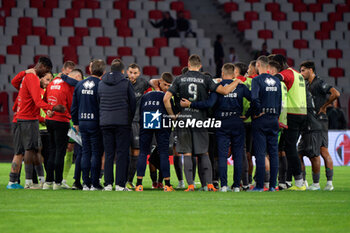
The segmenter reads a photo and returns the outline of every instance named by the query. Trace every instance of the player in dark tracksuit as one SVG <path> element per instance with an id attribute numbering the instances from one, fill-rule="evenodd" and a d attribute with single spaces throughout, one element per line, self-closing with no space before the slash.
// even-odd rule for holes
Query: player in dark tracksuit
<path id="1" fill-rule="evenodd" d="M 249 90 L 245 85 L 240 84 L 233 91 L 226 95 L 222 95 L 215 93 L 211 93 L 208 101 L 194 102 L 190 104 L 190 108 L 197 108 L 201 109 L 207 107 L 213 107 L 215 104 L 214 111 L 215 120 L 216 119 L 221 121 L 221 127 L 216 130 L 217 145 L 219 161 L 219 172 L 221 183 L 221 187 L 220 191 L 227 192 L 229 189 L 227 185 L 227 157 L 231 143 L 231 148 L 234 158 L 234 181 L 233 188 L 237 193 L 239 189 L 242 171 L 242 165 L 244 149 L 245 135 L 244 123 L 241 117 L 243 109 L 243 96 L 249 101 L 251 100 L 251 95 Z M 222 69 L 222 74 L 223 80 L 220 84 L 224 86 L 228 85 L 233 82 L 234 71 L 235 67 L 231 64 L 225 64 Z M 246 112 L 249 114 L 250 111 Z"/>
<path id="2" fill-rule="evenodd" d="M 73 101 L 71 109 L 72 113 L 72 119 L 74 127 L 80 131 L 83 143 L 81 164 L 83 175 L 83 190 L 102 190 L 102 187 L 99 182 L 99 178 L 101 166 L 101 159 L 103 151 L 102 148 L 102 137 L 99 125 L 99 108 L 98 93 L 97 93 L 100 80 L 105 71 L 106 64 L 101 60 L 96 60 L 91 63 L 91 71 L 92 75 L 86 79 L 78 83 L 75 88 L 73 97 Z"/>
<path id="3" fill-rule="evenodd" d="M 267 151 L 270 159 L 270 186 L 269 191 L 275 191 L 276 182 L 278 170 L 278 135 L 279 127 L 278 120 L 281 110 L 281 100 L 282 96 L 281 91 L 281 85 L 279 79 L 267 73 L 268 59 L 266 56 L 262 56 L 257 59 L 256 66 L 259 72 L 259 76 L 255 77 L 252 81 L 252 91 L 251 89 L 252 99 L 251 104 L 253 120 L 252 122 L 253 138 L 254 143 L 253 146 L 256 158 L 256 186 L 252 191 L 263 191 L 264 186 L 265 168 L 265 156 Z"/>
<path id="4" fill-rule="evenodd" d="M 165 128 L 163 125 L 163 119 L 167 120 L 166 116 L 167 112 L 164 105 L 163 100 L 165 93 L 169 87 L 173 79 L 172 75 L 169 73 L 163 73 L 160 82 L 160 89 L 163 91 L 153 91 L 149 92 L 142 97 L 140 103 L 140 152 L 137 164 L 137 180 L 136 191 L 143 191 L 142 180 L 144 176 L 147 163 L 147 155 L 150 154 L 153 136 L 155 136 L 160 157 L 160 169 L 165 181 L 164 191 L 174 191 L 170 183 L 170 175 L 169 152 L 169 140 L 171 131 L 171 127 Z"/>

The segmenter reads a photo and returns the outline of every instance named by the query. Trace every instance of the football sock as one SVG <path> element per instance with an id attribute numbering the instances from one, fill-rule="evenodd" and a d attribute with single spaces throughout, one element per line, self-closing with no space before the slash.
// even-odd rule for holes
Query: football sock
<path id="1" fill-rule="evenodd" d="M 17 183 L 18 179 L 18 176 L 20 176 L 16 173 L 12 173 L 12 171 L 9 175 L 9 181 L 13 183 Z"/>
<path id="2" fill-rule="evenodd" d="M 203 179 L 205 180 L 206 184 L 212 184 L 212 168 L 209 156 L 207 154 L 204 154 L 200 155 L 201 159 L 200 158 L 201 165 L 202 171 L 203 169 L 202 175 L 203 173 Z"/>
<path id="3" fill-rule="evenodd" d="M 137 182 L 136 186 L 142 185 L 142 180 L 144 179 L 141 179 L 137 178 Z"/>
<path id="4" fill-rule="evenodd" d="M 248 178 L 249 184 L 251 184 L 253 179 L 252 178 L 252 174 L 248 174 Z"/>
<path id="5" fill-rule="evenodd" d="M 327 181 L 332 181 L 333 179 L 333 169 L 326 168 L 326 173 Z"/>
<path id="6" fill-rule="evenodd" d="M 38 177 L 39 177 L 39 181 L 40 179 L 40 177 L 44 177 L 44 172 L 42 164 L 38 164 L 40 165 L 35 165 L 34 168 L 36 172 Z"/>
<path id="7" fill-rule="evenodd" d="M 304 182 L 306 179 L 306 171 L 305 170 L 303 171 L 302 172 Z"/>
<path id="8" fill-rule="evenodd" d="M 241 179 L 244 186 L 247 186 L 249 184 L 248 175 L 248 161 L 246 156 L 244 153 L 243 158 L 243 162 L 242 166 L 243 164 Z"/>
<path id="9" fill-rule="evenodd" d="M 318 184 L 320 179 L 320 173 L 312 173 L 313 181 L 314 184 Z"/>
<path id="10" fill-rule="evenodd" d="M 131 156 L 129 168 L 128 175 L 128 182 L 132 182 L 135 175 L 137 166 L 138 156 Z"/>
<path id="11" fill-rule="evenodd" d="M 193 180 L 195 180 L 196 170 L 197 164 L 197 160 L 195 156 L 191 156 L 192 158 L 192 163 L 193 169 L 192 167 L 193 176 Z"/>
<path id="12" fill-rule="evenodd" d="M 267 183 L 270 181 L 270 171 L 265 171 L 265 173 L 264 182 Z"/>
<path id="13" fill-rule="evenodd" d="M 100 178 L 99 176 L 100 180 L 102 178 L 104 174 L 104 170 L 101 170 L 100 173 Z"/>
<path id="14" fill-rule="evenodd" d="M 203 172 L 201 161 L 201 157 L 199 155 L 198 160 L 198 174 L 200 181 L 202 187 L 205 187 L 206 186 L 206 182 Z"/>
<path id="15" fill-rule="evenodd" d="M 182 161 L 182 156 L 174 156 L 174 166 L 175 170 L 178 180 L 183 180 L 183 175 L 182 166 L 183 168 Z"/>
<path id="16" fill-rule="evenodd" d="M 300 179 L 295 179 L 295 185 L 298 187 L 302 187 L 304 184 L 304 182 L 302 178 Z"/>
<path id="17" fill-rule="evenodd" d="M 285 184 L 286 182 L 287 163 L 287 159 L 286 156 L 283 156 L 279 157 L 279 183 Z"/>
<path id="18" fill-rule="evenodd" d="M 184 156 L 184 171 L 185 175 L 188 185 L 192 185 L 194 184 L 193 181 L 193 167 L 192 156 Z"/>
<path id="19" fill-rule="evenodd" d="M 167 186 L 171 186 L 170 182 L 170 178 L 169 180 L 165 180 L 165 185 Z"/>
<path id="20" fill-rule="evenodd" d="M 71 167 L 72 165 L 74 151 L 68 152 L 70 151 L 66 151 L 64 162 L 63 179 L 66 180 L 67 180 L 68 175 Z"/>
<path id="21" fill-rule="evenodd" d="M 157 171 L 154 171 L 150 172 L 151 179 L 153 183 L 157 181 Z"/>
<path id="22" fill-rule="evenodd" d="M 33 165 L 31 164 L 25 164 L 25 175 L 26 179 L 28 179 L 32 180 L 33 178 Z"/>

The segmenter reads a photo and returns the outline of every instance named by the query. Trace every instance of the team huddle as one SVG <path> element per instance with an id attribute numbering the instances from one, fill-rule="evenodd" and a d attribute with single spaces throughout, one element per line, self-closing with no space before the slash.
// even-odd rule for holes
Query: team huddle
<path id="1" fill-rule="evenodd" d="M 71 189 L 112 191 L 115 183 L 114 191 L 143 191 L 143 181 L 148 159 L 153 188 L 170 192 L 175 190 L 170 181 L 170 170 L 169 155 L 173 155 L 174 166 L 178 182 L 177 188 L 195 192 L 195 178 L 197 169 L 202 191 L 238 192 L 243 191 L 320 190 L 320 154 L 325 163 L 327 184 L 324 190 L 333 190 L 333 163 L 328 151 L 328 121 L 325 108 L 340 96 L 339 92 L 316 75 L 313 61 L 306 61 L 300 64 L 300 73 L 289 67 L 283 55 L 262 56 L 248 65 L 243 63 L 227 63 L 222 66 L 221 77 L 216 79 L 206 72 L 202 72 L 201 58 L 197 55 L 190 55 L 187 66 L 177 78 L 166 72 L 158 79 L 147 81 L 141 77 L 141 69 L 136 63 L 125 67 L 121 59 L 112 60 L 110 71 L 106 71 L 106 63 L 100 59 L 92 60 L 89 67 L 90 75 L 86 78 L 73 62 L 65 62 L 61 74 L 52 74 L 52 64 L 49 58 L 41 57 L 35 67 L 18 73 L 10 83 L 19 91 L 14 107 L 13 130 L 15 154 L 12 163 L 8 189 L 21 189 L 20 176 L 22 160 L 25 165 L 25 189 Z M 305 178 L 304 155 L 311 160 L 313 183 L 309 186 Z M 231 156 L 234 162 L 233 184 L 229 185 L 230 180 L 227 176 L 227 158 Z M 75 154 L 74 182 L 71 188 L 66 181 Z M 253 177 L 253 157 L 257 168 Z M 132 183 L 136 174 L 136 184 Z M 102 175 L 105 181 L 101 185 Z M 183 173 L 187 182 L 186 188 Z"/>

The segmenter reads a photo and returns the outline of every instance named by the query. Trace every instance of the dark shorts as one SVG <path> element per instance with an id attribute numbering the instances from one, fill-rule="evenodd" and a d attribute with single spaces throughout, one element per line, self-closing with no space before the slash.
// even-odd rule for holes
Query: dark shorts
<path id="1" fill-rule="evenodd" d="M 179 154 L 183 154 L 190 153 L 195 155 L 200 154 L 207 153 L 208 151 L 209 141 L 209 137 L 207 129 L 203 128 L 199 129 L 185 128 L 178 128 L 177 131 L 178 134 L 177 143 L 176 149 Z"/>
<path id="2" fill-rule="evenodd" d="M 320 155 L 320 150 L 322 141 L 321 140 L 321 132 L 317 131 L 313 132 L 302 133 L 301 136 L 298 146 L 298 154 L 312 158 L 316 157 Z"/>
<path id="3" fill-rule="evenodd" d="M 286 134 L 284 129 L 280 129 L 281 133 L 280 131 L 281 134 L 279 139 L 279 143 L 278 147 L 279 145 L 279 150 L 280 152 L 285 151 L 285 134 Z"/>
<path id="4" fill-rule="evenodd" d="M 246 152 L 252 153 L 252 128 L 251 124 L 244 124 L 245 130 L 245 142 Z"/>
<path id="5" fill-rule="evenodd" d="M 24 154 L 25 151 L 21 142 L 20 132 L 18 123 L 13 123 L 12 128 L 13 137 L 14 153 L 15 155 Z"/>
<path id="6" fill-rule="evenodd" d="M 328 120 L 320 120 L 321 126 L 322 124 L 321 140 L 321 147 L 329 148 L 328 147 Z"/>
<path id="7" fill-rule="evenodd" d="M 140 129 L 140 125 L 139 122 L 132 122 L 132 125 L 131 146 L 132 149 L 140 149 L 139 142 Z"/>
<path id="8" fill-rule="evenodd" d="M 19 130 L 20 144 L 19 146 L 23 148 L 25 150 L 38 150 L 41 146 L 40 133 L 39 128 L 39 124 L 38 120 L 18 120 L 18 126 Z"/>

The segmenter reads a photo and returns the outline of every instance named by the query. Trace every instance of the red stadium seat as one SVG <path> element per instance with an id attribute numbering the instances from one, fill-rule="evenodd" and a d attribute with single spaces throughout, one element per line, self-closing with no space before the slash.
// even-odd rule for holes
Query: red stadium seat
<path id="1" fill-rule="evenodd" d="M 96 9 L 100 8 L 99 2 L 95 0 L 89 0 L 91 1 L 86 1 L 86 6 L 84 7 L 91 9 Z"/>
<path id="2" fill-rule="evenodd" d="M 295 64 L 293 59 L 291 58 L 287 58 L 287 62 L 288 66 L 293 67 L 294 65 Z"/>
<path id="3" fill-rule="evenodd" d="M 20 55 L 21 53 L 21 47 L 19 46 L 13 45 L 9 45 L 11 46 L 7 46 L 7 54 L 9 54 Z"/>
<path id="4" fill-rule="evenodd" d="M 330 39 L 330 33 L 327 31 L 316 31 L 315 34 L 315 38 L 319 40 L 326 40 Z"/>
<path id="5" fill-rule="evenodd" d="M 114 22 L 115 26 L 119 29 L 118 30 L 123 28 L 127 28 L 128 26 L 128 20 L 124 19 L 116 19 Z"/>
<path id="6" fill-rule="evenodd" d="M 295 21 L 292 23 L 292 27 L 295 31 L 296 30 L 302 31 L 307 29 L 307 23 L 303 21 Z"/>
<path id="7" fill-rule="evenodd" d="M 258 37 L 265 40 L 270 39 L 274 38 L 273 37 L 273 32 L 270 30 L 259 30 L 258 33 Z"/>
<path id="8" fill-rule="evenodd" d="M 88 28 L 80 27 L 76 27 L 74 30 L 76 35 L 78 35 L 82 37 L 87 36 L 89 36 L 89 30 Z"/>
<path id="9" fill-rule="evenodd" d="M 182 11 L 185 19 L 191 19 L 191 12 L 187 10 L 184 10 Z"/>
<path id="10" fill-rule="evenodd" d="M 87 20 L 87 23 L 88 27 L 101 27 L 101 19 L 95 18 L 91 18 Z"/>
<path id="11" fill-rule="evenodd" d="M 167 38 L 162 37 L 160 38 L 155 38 L 153 39 L 153 43 L 154 47 L 159 48 L 164 47 L 168 47 L 168 42 Z"/>
<path id="12" fill-rule="evenodd" d="M 51 46 L 55 45 L 55 40 L 53 36 L 44 36 L 40 37 L 40 44 L 42 45 Z"/>
<path id="13" fill-rule="evenodd" d="M 125 56 L 131 56 L 132 54 L 132 48 L 128 47 L 119 47 L 118 50 L 118 54 L 120 57 Z"/>
<path id="14" fill-rule="evenodd" d="M 113 5 L 114 9 L 125 10 L 129 9 L 128 8 L 128 2 L 126 1 L 121 0 L 119 1 L 115 1 Z"/>
<path id="15" fill-rule="evenodd" d="M 96 40 L 96 45 L 105 47 L 106 46 L 110 46 L 111 44 L 111 39 L 108 37 L 98 37 Z"/>
<path id="16" fill-rule="evenodd" d="M 182 71 L 181 73 L 182 69 L 182 67 L 180 66 L 174 66 L 176 67 L 172 67 L 172 74 L 176 76 L 181 75 Z"/>
<path id="17" fill-rule="evenodd" d="M 295 4 L 302 3 L 302 0 L 288 0 L 289 3 Z"/>
<path id="18" fill-rule="evenodd" d="M 61 18 L 60 21 L 60 26 L 63 27 L 73 27 L 74 25 L 74 19 L 72 18 Z"/>
<path id="19" fill-rule="evenodd" d="M 0 26 L 5 26 L 6 24 L 6 22 L 5 17 L 0 17 Z"/>
<path id="20" fill-rule="evenodd" d="M 174 55 L 178 57 L 188 57 L 189 53 L 188 49 L 184 47 L 177 47 L 179 48 L 175 48 L 174 51 Z"/>
<path id="21" fill-rule="evenodd" d="M 329 13 L 328 16 L 328 20 L 332 22 L 342 21 L 343 19 L 343 17 L 341 13 L 337 12 L 331 12 L 333 13 Z"/>
<path id="22" fill-rule="evenodd" d="M 85 8 L 85 1 L 79 0 L 74 0 L 72 3 L 72 8 L 75 9 L 79 9 L 79 10 L 83 8 Z"/>
<path id="23" fill-rule="evenodd" d="M 77 55 L 76 52 L 76 47 L 74 46 L 70 46 L 71 45 L 67 46 L 64 46 L 62 49 L 62 53 L 65 55 Z"/>
<path id="24" fill-rule="evenodd" d="M 31 0 L 30 3 L 30 7 L 33 8 L 43 8 L 44 4 L 43 0 Z"/>
<path id="25" fill-rule="evenodd" d="M 261 1 L 259 0 L 246 0 L 246 2 L 251 3 L 257 3 Z"/>
<path id="26" fill-rule="evenodd" d="M 81 46 L 82 44 L 82 38 L 78 36 L 71 36 L 73 37 L 69 37 L 68 41 L 69 45 L 74 46 Z"/>
<path id="27" fill-rule="evenodd" d="M 329 76 L 330 76 L 335 78 L 344 77 L 344 69 L 342 68 L 336 67 L 338 68 L 330 68 L 329 71 Z"/>
<path id="28" fill-rule="evenodd" d="M 158 75 L 158 71 L 157 67 L 153 66 L 145 66 L 143 69 L 143 74 L 145 75 L 154 76 Z"/>
<path id="29" fill-rule="evenodd" d="M 45 8 L 52 8 L 50 9 L 54 8 L 58 8 L 58 0 L 52 0 L 48 1 L 45 1 Z"/>
<path id="30" fill-rule="evenodd" d="M 149 11 L 149 19 L 155 20 L 159 20 L 163 18 L 163 12 L 159 10 L 153 10 Z"/>
<path id="31" fill-rule="evenodd" d="M 339 13 L 341 13 L 350 12 L 350 4 L 346 5 L 348 4 L 337 4 L 336 8 L 336 12 Z"/>
<path id="32" fill-rule="evenodd" d="M 38 9 L 38 16 L 40 17 L 47 18 L 51 18 L 52 16 L 52 8 L 40 8 L 42 9 Z"/>
<path id="33" fill-rule="evenodd" d="M 171 2 L 170 6 L 172 10 L 178 11 L 177 12 L 185 10 L 184 9 L 184 3 L 181 1 L 173 1 L 175 2 Z"/>
<path id="34" fill-rule="evenodd" d="M 5 64 L 6 62 L 6 57 L 4 55 L 0 55 L 0 64 Z"/>
<path id="35" fill-rule="evenodd" d="M 123 10 L 121 13 L 121 17 L 124 19 L 136 18 L 135 17 L 135 11 L 131 10 Z"/>
<path id="36" fill-rule="evenodd" d="M 250 12 L 245 12 L 245 20 L 246 20 L 250 21 L 259 20 L 259 14 L 257 12 L 253 11 L 248 11 Z"/>
<path id="37" fill-rule="evenodd" d="M 108 56 L 107 59 L 107 64 L 110 65 L 114 59 L 117 59 L 121 57 L 115 56 Z"/>
<path id="38" fill-rule="evenodd" d="M 301 49 L 307 49 L 308 47 L 308 41 L 306 40 L 300 39 L 298 40 L 294 40 L 293 43 L 294 48 Z"/>
<path id="39" fill-rule="evenodd" d="M 332 0 L 317 0 L 318 3 L 323 4 L 327 3 L 331 3 Z"/>
<path id="40" fill-rule="evenodd" d="M 13 36 L 12 39 L 12 44 L 17 46 L 21 46 L 26 44 L 27 42 L 26 37 L 24 36 L 16 35 L 18 36 Z"/>
<path id="41" fill-rule="evenodd" d="M 272 54 L 280 54 L 285 56 L 285 58 L 287 53 L 285 49 L 272 49 L 271 53 L 272 51 Z"/>
<path id="42" fill-rule="evenodd" d="M 19 27 L 32 27 L 32 22 L 33 22 L 32 18 L 28 17 L 23 17 L 19 18 Z"/>
<path id="43" fill-rule="evenodd" d="M 265 7 L 266 11 L 273 12 L 273 13 L 281 11 L 280 10 L 280 4 L 279 4 L 275 2 L 269 2 L 271 3 L 266 3 Z"/>
<path id="44" fill-rule="evenodd" d="M 272 19 L 275 21 L 285 21 L 286 19 L 286 13 L 282 12 L 277 12 L 273 14 L 272 15 Z"/>
<path id="45" fill-rule="evenodd" d="M 69 61 L 73 61 L 74 63 L 79 64 L 78 57 L 77 55 L 70 54 L 68 55 L 64 55 L 63 60 L 63 62 Z"/>
<path id="46" fill-rule="evenodd" d="M 32 30 L 33 35 L 44 36 L 46 35 L 46 27 L 33 27 Z"/>
<path id="47" fill-rule="evenodd" d="M 4 8 L 8 8 L 10 9 L 16 7 L 16 0 L 4 0 L 6 1 L 2 1 L 2 7 Z"/>
<path id="48" fill-rule="evenodd" d="M 118 27 L 118 36 L 125 37 L 131 37 L 132 35 L 132 30 L 129 28 L 125 28 L 119 29 Z"/>
<path id="49" fill-rule="evenodd" d="M 328 50 L 327 54 L 328 58 L 330 58 L 339 59 L 343 57 L 343 55 L 342 50 L 338 49 L 332 49 Z"/>
<path id="50" fill-rule="evenodd" d="M 160 56 L 160 53 L 159 48 L 155 47 L 150 47 L 146 48 L 145 52 L 146 56 L 152 57 L 155 56 Z"/>
<path id="51" fill-rule="evenodd" d="M 313 13 L 322 12 L 322 5 L 318 3 L 312 3 L 314 4 L 309 4 L 308 7 L 308 11 Z"/>
<path id="52" fill-rule="evenodd" d="M 80 17 L 80 10 L 78 9 L 67 9 L 66 12 L 66 18 L 76 18 Z"/>
<path id="53" fill-rule="evenodd" d="M 335 29 L 335 27 L 334 22 L 322 22 L 321 25 L 321 30 L 327 32 L 328 32 Z"/>
<path id="54" fill-rule="evenodd" d="M 237 11 L 238 9 L 238 4 L 234 2 L 228 2 L 224 3 L 224 11 L 228 14 L 232 12 L 233 11 Z"/>
<path id="55" fill-rule="evenodd" d="M 32 29 L 31 25 L 30 27 L 21 26 L 20 28 L 19 26 L 18 32 L 19 32 L 18 34 L 22 36 L 32 35 Z"/>
<path id="56" fill-rule="evenodd" d="M 294 12 L 300 12 L 298 13 L 307 12 L 307 5 L 303 3 L 297 3 L 299 4 L 294 4 Z"/>
<path id="57" fill-rule="evenodd" d="M 240 20 L 242 21 L 238 21 L 237 26 L 238 30 L 242 32 L 248 29 L 251 29 L 252 28 L 251 23 L 250 21 Z"/>

